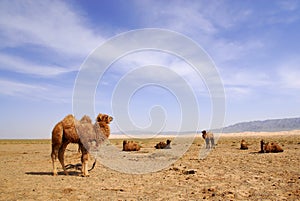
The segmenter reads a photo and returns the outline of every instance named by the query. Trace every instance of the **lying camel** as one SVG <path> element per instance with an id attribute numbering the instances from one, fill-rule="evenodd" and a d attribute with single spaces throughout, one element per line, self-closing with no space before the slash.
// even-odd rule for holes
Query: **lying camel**
<path id="1" fill-rule="evenodd" d="M 99 114 L 96 119 L 96 123 L 93 125 L 91 120 L 88 116 L 84 116 L 80 121 L 76 120 L 73 115 L 68 115 L 61 121 L 57 123 L 54 127 L 52 131 L 52 150 L 51 155 L 53 167 L 53 176 L 57 175 L 57 170 L 55 162 L 58 157 L 61 164 L 65 174 L 68 175 L 68 173 L 64 163 L 64 153 L 68 144 L 71 143 L 78 143 L 82 154 L 81 158 L 82 166 L 82 176 L 88 176 L 88 162 L 89 156 L 88 154 L 90 149 L 93 145 L 93 143 L 97 146 L 110 136 L 110 130 L 109 123 L 114 119 L 106 114 Z"/>
<path id="2" fill-rule="evenodd" d="M 274 153 L 283 152 L 283 150 L 278 144 L 273 142 L 269 143 L 270 142 L 265 143 L 264 140 L 261 140 L 261 148 L 260 153 Z"/>
<path id="3" fill-rule="evenodd" d="M 123 150 L 121 151 L 139 151 L 141 147 L 140 146 L 140 145 L 132 141 L 128 141 L 124 140 L 123 143 Z"/>
<path id="4" fill-rule="evenodd" d="M 240 149 L 243 150 L 248 150 L 248 146 L 245 140 L 243 139 L 242 138 L 241 145 Z"/>
<path id="5" fill-rule="evenodd" d="M 170 149 L 171 147 L 170 146 L 171 140 L 168 139 L 165 144 L 165 142 L 160 142 L 154 146 L 156 149 Z"/>
<path id="6" fill-rule="evenodd" d="M 209 149 L 214 147 L 215 145 L 214 140 L 214 136 L 212 132 L 206 132 L 206 130 L 203 130 L 202 132 L 202 136 L 204 140 L 205 138 L 206 145 L 206 149 Z"/>

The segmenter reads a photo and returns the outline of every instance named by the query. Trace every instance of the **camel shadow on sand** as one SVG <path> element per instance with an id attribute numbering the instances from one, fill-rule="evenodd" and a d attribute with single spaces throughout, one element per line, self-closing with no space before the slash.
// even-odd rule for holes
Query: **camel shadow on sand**
<path id="1" fill-rule="evenodd" d="M 46 176 L 44 175 L 52 176 L 53 174 L 53 172 L 25 172 L 26 175 L 31 175 Z M 81 175 L 81 172 L 73 171 L 68 171 L 68 175 L 66 176 L 77 176 Z M 58 171 L 58 175 L 65 175 L 63 171 L 59 172 Z"/>

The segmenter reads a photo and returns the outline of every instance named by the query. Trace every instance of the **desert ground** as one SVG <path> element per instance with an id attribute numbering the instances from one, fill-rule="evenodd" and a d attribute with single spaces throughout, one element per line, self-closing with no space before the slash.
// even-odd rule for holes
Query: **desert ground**
<path id="1" fill-rule="evenodd" d="M 51 148 L 51 140 L 0 140 L 0 200 L 113 200 L 300 200 L 300 131 L 291 131 L 287 132 L 267 133 L 252 133 L 222 134 L 218 140 L 217 145 L 205 158 L 199 160 L 199 152 L 205 141 L 198 135 L 186 153 L 173 164 L 157 172 L 142 174 L 131 174 L 118 172 L 102 165 L 99 161 L 91 172 L 89 177 L 80 177 L 80 170 L 70 169 L 68 176 L 63 175 L 61 167 L 59 164 L 59 173 L 57 177 L 52 176 L 52 164 L 50 156 Z M 132 157 L 137 156 L 151 152 L 156 153 L 154 145 L 163 139 L 141 139 L 136 140 L 142 147 L 140 151 L 127 153 Z M 281 153 L 259 153 L 261 139 L 271 142 L 276 142 L 285 150 Z M 75 164 L 80 162 L 80 155 L 77 150 L 77 145 L 69 145 L 65 155 L 66 164 Z M 122 151 L 122 139 L 111 139 L 109 143 Z M 243 138 L 249 145 L 249 150 L 240 150 L 240 142 Z M 160 154 L 166 150 L 159 150 Z M 93 161 L 91 160 L 90 167 Z"/>

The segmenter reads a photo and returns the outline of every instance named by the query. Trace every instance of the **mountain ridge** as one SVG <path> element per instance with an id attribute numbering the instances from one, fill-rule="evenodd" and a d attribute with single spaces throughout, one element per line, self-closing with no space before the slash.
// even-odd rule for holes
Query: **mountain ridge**
<path id="1" fill-rule="evenodd" d="M 288 118 L 276 119 L 258 120 L 246 122 L 242 122 L 231 125 L 228 126 L 223 128 L 222 131 L 223 133 L 242 132 L 258 132 L 262 131 L 267 132 L 286 131 L 293 130 L 299 130 L 300 128 L 300 118 L 298 117 L 296 118 Z M 218 130 L 222 130 L 220 129 L 215 129 Z"/>
<path id="2" fill-rule="evenodd" d="M 216 132 L 229 133 L 250 132 L 277 132 L 281 131 L 300 130 L 300 117 L 295 117 L 297 118 L 288 118 L 276 119 L 258 120 L 243 122 L 241 122 L 224 127 L 221 129 L 211 129 L 212 132 Z M 142 133 L 139 131 L 129 131 L 124 133 L 122 132 L 113 132 L 111 133 L 117 135 L 124 134 L 129 134 L 133 135 Z M 165 131 L 163 132 L 159 132 L 158 134 L 171 135 L 178 134 L 178 132 L 178 131 Z M 146 131 L 141 134 L 143 134 L 154 135 L 158 135 L 157 134 L 150 131 Z M 179 132 L 181 134 L 188 134 L 196 132 L 194 131 L 181 131 L 183 132 Z M 197 133 L 201 133 L 201 130 L 197 132 Z"/>

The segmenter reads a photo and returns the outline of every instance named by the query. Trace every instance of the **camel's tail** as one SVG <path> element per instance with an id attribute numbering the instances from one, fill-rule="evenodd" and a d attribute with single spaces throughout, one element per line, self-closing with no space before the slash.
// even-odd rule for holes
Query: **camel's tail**
<path id="1" fill-rule="evenodd" d="M 92 169 L 87 170 L 89 171 L 93 170 L 96 164 L 96 157 L 95 160 L 91 168 Z"/>
<path id="2" fill-rule="evenodd" d="M 65 168 L 68 169 L 72 169 L 81 170 L 82 169 L 82 165 L 83 164 L 79 163 L 74 165 L 72 164 L 65 165 Z M 89 171 L 93 170 L 96 164 L 96 158 L 95 160 L 91 168 L 92 169 L 87 170 Z"/>

